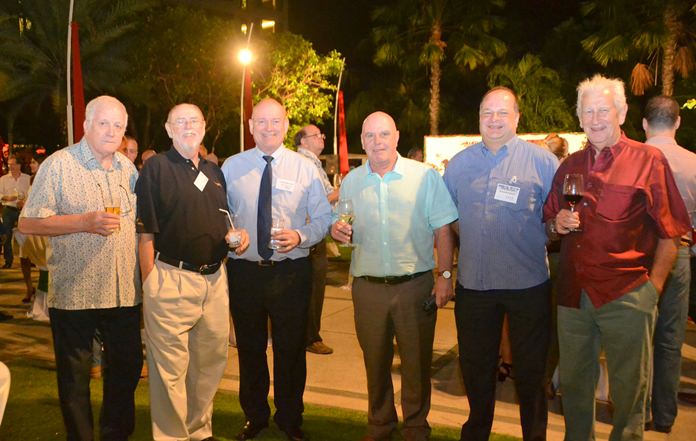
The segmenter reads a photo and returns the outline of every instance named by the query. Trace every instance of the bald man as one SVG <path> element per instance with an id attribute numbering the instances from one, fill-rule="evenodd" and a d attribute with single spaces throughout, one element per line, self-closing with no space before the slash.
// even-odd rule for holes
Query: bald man
<path id="1" fill-rule="evenodd" d="M 153 440 L 212 440 L 212 422 L 213 400 L 227 363 L 227 341 L 229 330 L 227 277 L 223 262 L 228 251 L 225 237 L 229 227 L 227 217 L 221 210 L 227 210 L 224 178 L 218 166 L 200 157 L 199 148 L 204 137 L 206 124 L 201 110 L 193 104 L 178 104 L 169 113 L 165 128 L 172 141 L 172 149 L 148 159 L 135 186 L 138 199 L 139 256 L 143 282 L 144 319 L 147 343 Z M 248 245 L 247 234 L 242 230 L 242 240 L 235 252 L 242 253 Z"/>
<path id="2" fill-rule="evenodd" d="M 126 440 L 134 430 L 135 418 L 134 394 L 142 367 L 142 356 L 140 330 L 140 278 L 136 257 L 135 202 L 134 188 L 137 176 L 135 166 L 122 155 L 116 153 L 126 128 L 128 115 L 122 103 L 110 96 L 101 96 L 87 103 L 84 127 L 85 134 L 80 142 L 58 151 L 44 161 L 35 178 L 32 190 L 20 216 L 19 229 L 22 233 L 49 236 L 52 253 L 47 262 L 51 278 L 48 300 L 55 354 L 59 397 L 68 439 L 90 441 L 94 439 L 89 383 L 92 357 L 92 342 L 96 329 L 100 332 L 105 350 L 104 397 L 99 426 L 101 440 Z M 106 211 L 106 203 L 113 198 L 120 201 L 120 214 Z"/>
<path id="3" fill-rule="evenodd" d="M 430 373 L 436 314 L 431 308 L 424 307 L 424 301 L 434 301 L 438 307 L 446 304 L 453 292 L 451 275 L 453 246 L 450 224 L 457 219 L 457 211 L 440 175 L 431 167 L 399 155 L 397 149 L 399 134 L 393 119 L 387 113 L 375 112 L 363 121 L 361 141 L 368 158 L 367 163 L 351 171 L 342 182 L 339 198 L 352 200 L 355 216 L 352 226 L 340 220 L 333 224 L 331 234 L 337 241 L 354 243 L 350 272 L 354 276 L 352 290 L 356 331 L 363 352 L 368 384 L 368 431 L 364 441 L 390 441 L 398 422 L 395 406 L 391 371 L 394 336 L 398 344 L 402 379 L 401 402 L 403 414 L 403 439 L 411 441 L 429 440 L 430 430 L 427 420 L 431 396 Z M 433 245 L 436 241 L 439 267 L 435 280 L 432 272 L 435 267 Z"/>
<path id="4" fill-rule="evenodd" d="M 270 384 L 266 354 L 268 328 L 267 324 L 270 317 L 273 346 L 275 422 L 290 440 L 308 440 L 302 430 L 303 394 L 306 377 L 305 339 L 308 307 L 311 294 L 311 265 L 308 257 L 310 248 L 325 237 L 331 220 L 331 210 L 317 168 L 303 156 L 284 147 L 289 122 L 284 107 L 273 99 L 263 99 L 254 107 L 249 124 L 256 147 L 228 158 L 222 167 L 227 184 L 227 195 L 230 208 L 237 216 L 239 226 L 250 232 L 250 248 L 240 255 L 231 255 L 227 263 L 230 294 L 230 303 L 237 343 L 240 367 L 240 399 L 247 421 L 237 436 L 238 440 L 252 439 L 269 424 L 270 408 L 267 399 Z"/>

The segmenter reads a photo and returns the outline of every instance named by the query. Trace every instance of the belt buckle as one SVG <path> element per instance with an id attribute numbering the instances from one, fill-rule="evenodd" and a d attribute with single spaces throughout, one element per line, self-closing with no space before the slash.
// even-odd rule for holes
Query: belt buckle
<path id="1" fill-rule="evenodd" d="M 257 261 L 258 266 L 263 267 L 271 267 L 275 265 L 275 262 L 271 260 L 265 261 L 267 260 Z"/>
<path id="2" fill-rule="evenodd" d="M 215 273 L 217 269 L 217 267 L 219 267 L 217 263 L 215 264 L 209 264 L 201 265 L 198 272 L 202 275 L 209 275 Z"/>

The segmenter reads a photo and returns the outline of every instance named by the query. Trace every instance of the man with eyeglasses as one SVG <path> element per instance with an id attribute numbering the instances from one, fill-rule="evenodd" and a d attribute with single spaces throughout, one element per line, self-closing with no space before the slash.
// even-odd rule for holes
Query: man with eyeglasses
<path id="1" fill-rule="evenodd" d="M 542 441 L 546 438 L 547 418 L 547 400 L 545 392 L 545 367 L 550 336 L 551 288 L 546 250 L 546 236 L 542 220 L 542 208 L 558 165 L 558 159 L 547 150 L 520 139 L 516 134 L 520 114 L 516 93 L 507 87 L 495 87 L 484 94 L 479 107 L 479 125 L 482 141 L 461 151 L 450 160 L 444 175 L 445 182 L 459 211 L 459 222 L 452 225 L 459 238 L 459 252 L 455 310 L 460 363 L 470 409 L 469 417 L 461 429 L 461 441 L 486 441 L 489 437 L 494 416 L 496 375 L 503 320 L 506 313 L 509 321 L 510 338 L 523 437 L 524 441 Z"/>
<path id="2" fill-rule="evenodd" d="M 307 331 L 306 350 L 312 353 L 326 355 L 333 353 L 333 349 L 325 344 L 320 334 L 322 312 L 325 293 L 326 276 L 328 263 L 326 244 L 323 239 L 310 249 L 310 258 L 312 266 L 312 295 L 310 300 L 307 323 Z M 332 186 L 318 156 L 320 155 L 324 148 L 325 135 L 314 125 L 309 125 L 304 127 L 295 135 L 294 142 L 298 152 L 312 161 L 318 171 L 327 196 L 328 201 L 331 205 L 338 200 L 339 191 Z"/>
<path id="3" fill-rule="evenodd" d="M 68 440 L 92 441 L 94 437 L 89 383 L 92 358 L 92 342 L 96 330 L 100 331 L 105 351 L 104 394 L 99 426 L 101 440 L 126 440 L 134 431 L 135 417 L 134 394 L 142 367 L 140 324 L 140 277 L 136 259 L 135 196 L 133 191 L 137 177 L 135 166 L 123 156 L 116 154 L 127 126 L 127 111 L 121 102 L 111 96 L 100 96 L 87 103 L 83 137 L 80 142 L 58 151 L 47 158 L 39 169 L 19 221 L 21 233 L 48 236 L 52 251 L 47 262 L 51 277 L 48 296 L 49 312 L 54 344 L 59 397 Z M 119 200 L 118 210 L 107 211 L 107 202 L 112 199 Z"/>
<path id="4" fill-rule="evenodd" d="M 222 168 L 227 184 L 227 193 L 230 209 L 237 214 L 240 226 L 249 230 L 251 246 L 244 254 L 231 256 L 227 263 L 230 292 L 230 307 L 234 324 L 240 368 L 240 386 L 239 399 L 247 421 L 236 437 L 237 441 L 251 439 L 268 426 L 270 411 L 268 400 L 270 381 L 266 354 L 269 317 L 273 348 L 275 423 L 291 441 L 308 440 L 302 429 L 303 395 L 306 378 L 306 361 L 305 344 L 308 306 L 311 294 L 311 265 L 308 258 L 309 249 L 325 237 L 331 218 L 331 209 L 326 197 L 326 192 L 315 166 L 299 154 L 283 146 L 289 123 L 285 108 L 275 100 L 266 98 L 255 104 L 249 125 L 256 147 L 227 158 Z"/>
<path id="5" fill-rule="evenodd" d="M 193 104 L 178 104 L 170 110 L 164 127 L 172 141 L 172 148 L 151 158 L 144 165 L 136 185 L 138 204 L 139 257 L 143 281 L 143 298 L 153 440 L 213 440 L 212 431 L 213 400 L 226 366 L 229 323 L 227 278 L 223 263 L 228 250 L 226 235 L 232 231 L 228 219 L 225 180 L 219 168 L 198 154 L 204 136 L 206 124 L 201 110 Z M 243 230 L 241 242 L 234 251 L 240 255 L 248 245 L 247 235 Z"/>

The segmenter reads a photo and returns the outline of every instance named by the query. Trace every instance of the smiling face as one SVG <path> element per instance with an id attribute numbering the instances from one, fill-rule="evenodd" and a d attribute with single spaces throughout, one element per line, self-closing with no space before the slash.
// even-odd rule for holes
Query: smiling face
<path id="1" fill-rule="evenodd" d="M 508 91 L 503 89 L 499 89 L 488 93 L 483 99 L 480 105 L 479 114 L 479 127 L 483 142 L 489 150 L 496 151 L 510 140 L 516 133 L 520 115 L 516 103 L 514 95 Z"/>
<path id="2" fill-rule="evenodd" d="M 624 123 L 627 111 L 627 106 L 617 109 L 613 93 L 609 88 L 598 90 L 589 90 L 584 93 L 581 99 L 580 120 L 580 124 L 591 143 L 598 151 L 605 147 L 611 147 L 617 142 L 621 135 L 621 130 L 620 126 Z"/>
<path id="3" fill-rule="evenodd" d="M 288 130 L 289 122 L 285 110 L 281 104 L 274 100 L 270 99 L 263 99 L 254 107 L 249 124 L 250 131 L 257 147 L 266 154 L 270 155 L 282 145 Z"/>
<path id="4" fill-rule="evenodd" d="M 191 159 L 197 157 L 199 148 L 205 134 L 205 121 L 202 112 L 197 106 L 190 104 L 181 104 L 174 107 L 170 112 L 165 127 L 168 134 L 172 141 L 174 147 L 184 158 Z"/>
<path id="5" fill-rule="evenodd" d="M 85 131 L 84 137 L 95 156 L 96 159 L 100 161 L 113 156 L 120 146 L 127 124 L 127 114 L 122 104 L 114 99 L 109 99 L 103 98 L 94 104 L 93 113 L 85 121 L 83 126 Z"/>
<path id="6" fill-rule="evenodd" d="M 393 168 L 398 156 L 397 149 L 399 134 L 394 121 L 388 114 L 381 112 L 375 112 L 367 117 L 363 123 L 361 137 L 363 148 L 367 155 L 372 170 L 382 175 Z"/>

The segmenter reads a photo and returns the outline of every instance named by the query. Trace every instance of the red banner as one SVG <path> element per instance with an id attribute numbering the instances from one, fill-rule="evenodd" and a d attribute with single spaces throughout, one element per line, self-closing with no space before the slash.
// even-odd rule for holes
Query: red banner
<path id="1" fill-rule="evenodd" d="M 343 90 L 339 91 L 338 104 L 338 116 L 339 120 L 338 129 L 339 133 L 338 140 L 339 147 L 338 149 L 339 163 L 339 171 L 341 176 L 345 176 L 349 171 L 348 148 L 346 130 L 344 106 L 344 101 Z"/>
<path id="2" fill-rule="evenodd" d="M 84 91 L 80 56 L 79 33 L 79 26 L 77 22 L 71 22 L 72 60 L 72 79 L 73 101 L 73 116 L 74 138 L 76 142 L 80 141 L 84 134 L 83 125 L 85 118 L 85 106 Z"/>
<path id="3" fill-rule="evenodd" d="M 255 145 L 255 143 L 249 129 L 249 120 L 250 120 L 253 108 L 252 97 L 252 85 L 250 68 L 248 66 L 244 71 L 244 98 L 243 102 L 244 118 L 243 117 L 244 125 L 244 143 L 243 150 L 252 149 Z"/>

